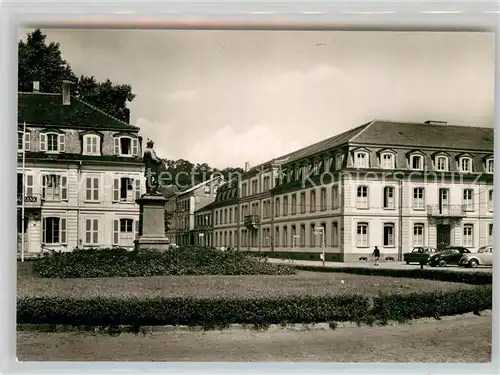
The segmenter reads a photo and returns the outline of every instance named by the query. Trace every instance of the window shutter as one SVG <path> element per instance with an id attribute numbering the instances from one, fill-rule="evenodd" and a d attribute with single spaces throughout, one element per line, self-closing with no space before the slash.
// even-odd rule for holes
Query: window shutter
<path id="1" fill-rule="evenodd" d="M 65 244 L 67 243 L 66 228 L 66 218 L 61 218 L 60 220 L 61 224 L 60 229 L 60 242 L 61 244 Z"/>
<path id="2" fill-rule="evenodd" d="M 47 135 L 42 133 L 40 135 L 40 150 L 41 152 L 45 152 L 47 149 Z"/>
<path id="3" fill-rule="evenodd" d="M 68 200 L 68 196 L 67 181 L 67 176 L 62 176 L 61 179 L 61 194 L 62 200 Z"/>
<path id="4" fill-rule="evenodd" d="M 136 200 L 140 198 L 141 194 L 141 188 L 140 184 L 141 180 L 140 179 L 136 179 L 135 182 L 135 198 Z"/>
<path id="5" fill-rule="evenodd" d="M 24 150 L 26 151 L 30 151 L 30 133 L 26 132 L 24 136 Z"/>
<path id="6" fill-rule="evenodd" d="M 120 187 L 119 184 L 120 183 L 119 179 L 114 179 L 113 188 L 113 200 L 114 202 L 118 202 L 119 200 Z"/>
<path id="7" fill-rule="evenodd" d="M 92 198 L 92 179 L 88 177 L 86 178 L 85 195 L 85 199 L 87 200 L 91 200 Z"/>
<path id="8" fill-rule="evenodd" d="M 59 146 L 58 148 L 60 152 L 65 152 L 65 134 L 61 134 L 58 136 L 58 140 Z"/>
<path id="9" fill-rule="evenodd" d="M 97 201 L 99 200 L 99 178 L 94 178 L 93 185 L 93 199 Z"/>
<path id="10" fill-rule="evenodd" d="M 118 245 L 119 243 L 119 220 L 114 220 L 113 223 L 113 245 Z"/>
<path id="11" fill-rule="evenodd" d="M 45 198 L 46 183 L 47 177 L 46 175 L 42 175 L 42 198 Z"/>
<path id="12" fill-rule="evenodd" d="M 93 244 L 98 244 L 99 227 L 99 223 L 98 219 L 94 219 L 93 222 Z"/>
<path id="13" fill-rule="evenodd" d="M 133 139 L 132 140 L 132 154 L 134 155 L 138 155 L 138 140 L 139 139 L 135 138 Z"/>
<path id="14" fill-rule="evenodd" d="M 118 138 L 114 138 L 114 153 L 115 155 L 119 155 L 120 153 L 120 139 Z"/>
<path id="15" fill-rule="evenodd" d="M 33 182 L 34 180 L 33 175 L 28 174 L 27 176 L 26 174 L 26 195 L 29 196 L 33 196 Z"/>
<path id="16" fill-rule="evenodd" d="M 92 229 L 91 231 L 92 220 L 91 219 L 86 219 L 85 222 L 85 242 L 86 244 L 90 244 L 91 242 Z"/>
<path id="17" fill-rule="evenodd" d="M 46 242 L 46 218 L 43 218 L 42 221 L 42 243 L 45 244 Z"/>

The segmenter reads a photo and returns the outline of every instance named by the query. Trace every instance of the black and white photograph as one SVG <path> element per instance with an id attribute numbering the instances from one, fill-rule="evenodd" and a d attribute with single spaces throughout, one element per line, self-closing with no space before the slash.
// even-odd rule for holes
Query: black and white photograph
<path id="1" fill-rule="evenodd" d="M 84 29 L 23 27 L 18 32 L 17 155 L 17 359 L 25 361 L 447 363 L 490 363 L 492 359 L 492 323 L 495 34 L 489 32 L 427 31 Z"/>

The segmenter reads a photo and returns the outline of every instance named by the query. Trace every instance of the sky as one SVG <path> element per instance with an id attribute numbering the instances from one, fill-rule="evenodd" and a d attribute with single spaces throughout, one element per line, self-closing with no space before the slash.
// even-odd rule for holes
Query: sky
<path id="1" fill-rule="evenodd" d="M 205 162 L 217 168 L 243 166 L 246 161 L 253 165 L 275 158 L 375 119 L 402 121 L 442 120 L 452 124 L 493 127 L 494 110 L 494 33 L 327 31 L 262 31 L 42 29 L 49 41 L 59 41 L 63 56 L 71 65 L 76 74 L 93 75 L 99 80 L 111 79 L 116 84 L 129 83 L 137 97 L 128 105 L 131 110 L 131 123 L 140 127 L 142 137 L 154 139 L 157 155 L 169 159 L 186 159 L 193 163 Z"/>

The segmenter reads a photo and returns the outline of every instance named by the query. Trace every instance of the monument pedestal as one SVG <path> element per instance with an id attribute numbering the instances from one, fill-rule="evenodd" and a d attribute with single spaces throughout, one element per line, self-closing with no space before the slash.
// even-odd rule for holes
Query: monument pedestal
<path id="1" fill-rule="evenodd" d="M 162 251 L 168 250 L 170 244 L 165 235 L 165 205 L 167 200 L 161 195 L 145 194 L 135 201 L 140 205 L 139 234 L 138 238 L 135 242 L 135 249 L 146 249 Z"/>

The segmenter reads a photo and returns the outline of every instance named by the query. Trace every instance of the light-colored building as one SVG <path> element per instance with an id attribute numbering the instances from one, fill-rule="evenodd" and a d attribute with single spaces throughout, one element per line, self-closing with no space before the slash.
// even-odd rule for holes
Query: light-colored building
<path id="1" fill-rule="evenodd" d="M 461 245 L 476 251 L 480 246 L 492 244 L 493 224 L 493 128 L 485 128 L 449 125 L 442 122 L 411 123 L 374 120 L 366 124 L 251 169 L 237 182 L 231 182 L 219 189 L 214 208 L 214 232 L 215 246 L 236 246 L 240 249 L 284 252 L 295 251 L 321 254 L 324 250 L 328 258 L 340 261 L 355 261 L 369 257 L 376 245 L 381 251 L 382 259 L 397 260 L 414 246 L 426 245 L 439 248 L 448 245 Z M 223 197 L 223 191 L 239 188 L 239 195 L 237 199 Z M 231 209 L 240 213 L 228 221 L 226 211 Z"/>
<path id="2" fill-rule="evenodd" d="M 194 238 L 194 245 L 211 247 L 214 246 L 213 231 L 213 211 L 212 207 L 214 203 L 213 202 L 195 211 Z"/>
<path id="3" fill-rule="evenodd" d="M 139 206 L 134 202 L 145 191 L 144 168 L 138 127 L 127 124 L 72 96 L 69 84 L 65 83 L 61 94 L 34 92 L 19 92 L 18 97 L 18 163 L 17 167 L 18 195 L 18 237 L 21 244 L 22 222 L 21 214 L 23 199 L 25 208 L 25 255 L 38 253 L 43 249 L 51 249 L 59 251 L 70 251 L 77 246 L 90 247 L 108 247 L 117 246 L 131 248 L 138 232 Z M 35 90 L 39 84 L 34 83 Z"/>
<path id="4" fill-rule="evenodd" d="M 214 176 L 214 177 L 183 190 L 175 192 L 173 196 L 167 197 L 166 210 L 172 213 L 169 230 L 167 231 L 166 235 L 170 242 L 179 245 L 193 245 L 196 243 L 195 238 L 195 212 L 213 202 L 216 196 L 218 187 L 225 181 L 221 176 Z"/>

